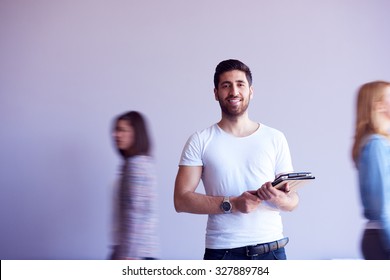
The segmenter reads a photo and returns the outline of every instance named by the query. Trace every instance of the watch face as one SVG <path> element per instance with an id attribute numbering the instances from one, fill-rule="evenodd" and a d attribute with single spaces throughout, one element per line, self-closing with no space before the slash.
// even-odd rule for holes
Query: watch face
<path id="1" fill-rule="evenodd" d="M 231 210 L 231 204 L 228 202 L 226 201 L 222 203 L 222 209 L 226 212 Z"/>

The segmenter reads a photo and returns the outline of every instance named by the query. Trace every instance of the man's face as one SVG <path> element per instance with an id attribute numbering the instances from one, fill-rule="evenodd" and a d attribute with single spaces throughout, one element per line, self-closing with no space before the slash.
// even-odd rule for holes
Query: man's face
<path id="1" fill-rule="evenodd" d="M 219 103 L 223 114 L 229 117 L 235 117 L 243 115 L 246 111 L 248 107 L 249 102 L 253 95 L 253 88 L 249 84 L 244 71 L 237 70 L 233 70 L 231 71 L 225 72 L 220 75 L 219 80 L 218 88 L 213 90 L 215 94 L 215 98 Z"/>

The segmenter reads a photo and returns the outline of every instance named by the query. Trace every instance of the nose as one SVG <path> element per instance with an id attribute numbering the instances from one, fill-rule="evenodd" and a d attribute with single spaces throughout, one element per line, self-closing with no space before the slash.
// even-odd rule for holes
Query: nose
<path id="1" fill-rule="evenodd" d="M 112 134 L 112 136 L 114 139 L 118 139 L 119 137 L 119 132 L 118 131 L 114 131 Z"/>
<path id="2" fill-rule="evenodd" d="M 239 94 L 239 90 L 237 86 L 235 85 L 234 84 L 231 88 L 231 93 L 229 93 L 233 96 L 237 96 Z"/>

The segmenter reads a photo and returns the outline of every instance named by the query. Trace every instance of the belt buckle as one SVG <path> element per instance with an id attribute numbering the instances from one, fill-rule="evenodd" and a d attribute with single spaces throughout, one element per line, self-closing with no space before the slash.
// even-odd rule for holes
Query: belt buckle
<path id="1" fill-rule="evenodd" d="M 254 257 L 260 255 L 258 253 L 252 254 L 250 253 L 250 249 L 248 249 L 255 246 L 246 246 L 246 255 L 249 257 Z"/>

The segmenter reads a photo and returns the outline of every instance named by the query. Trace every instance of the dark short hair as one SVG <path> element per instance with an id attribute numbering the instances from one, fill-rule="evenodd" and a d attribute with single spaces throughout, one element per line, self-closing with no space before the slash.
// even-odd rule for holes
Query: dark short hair
<path id="1" fill-rule="evenodd" d="M 128 124 L 132 126 L 134 130 L 134 144 L 127 150 L 122 150 L 118 149 L 118 151 L 122 157 L 126 158 L 137 155 L 150 155 L 151 143 L 149 135 L 145 118 L 142 114 L 136 111 L 130 111 L 115 118 L 113 130 L 115 131 L 117 125 L 119 121 L 123 120 L 128 122 Z"/>
<path id="2" fill-rule="evenodd" d="M 250 86 L 252 85 L 252 75 L 249 67 L 242 62 L 238 60 L 232 59 L 228 59 L 230 60 L 225 60 L 219 63 L 216 68 L 215 70 L 214 79 L 214 84 L 215 88 L 218 88 L 219 81 L 220 77 L 220 75 L 226 72 L 234 70 L 239 70 L 245 72 L 246 77 Z"/>

